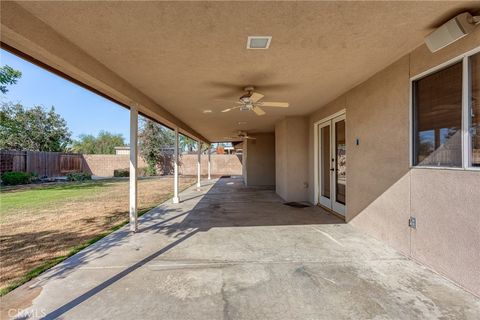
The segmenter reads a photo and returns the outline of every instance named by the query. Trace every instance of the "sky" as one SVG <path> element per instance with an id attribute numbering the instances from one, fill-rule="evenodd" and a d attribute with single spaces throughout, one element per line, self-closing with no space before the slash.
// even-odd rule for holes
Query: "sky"
<path id="1" fill-rule="evenodd" d="M 1 101 L 19 103 L 28 108 L 38 105 L 45 107 L 49 110 L 51 106 L 55 106 L 55 111 L 65 119 L 73 139 L 77 139 L 80 134 L 91 134 L 96 135 L 102 130 L 122 135 L 127 143 L 129 139 L 129 111 L 123 107 L 43 69 L 8 52 L 0 48 L 0 66 L 7 65 L 22 72 L 22 76 L 15 85 L 9 85 L 7 94 L 1 94 Z"/>

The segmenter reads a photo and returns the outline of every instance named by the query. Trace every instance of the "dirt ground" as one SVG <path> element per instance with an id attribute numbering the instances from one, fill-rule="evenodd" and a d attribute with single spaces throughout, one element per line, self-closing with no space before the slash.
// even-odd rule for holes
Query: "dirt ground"
<path id="1" fill-rule="evenodd" d="M 128 220 L 128 179 L 114 179 L 81 183 L 65 183 L 61 184 L 2 190 L 0 196 L 0 255 L 1 259 L 0 274 L 0 288 L 4 288 L 16 282 L 29 271 L 57 257 L 66 255 L 75 247 L 89 241 L 112 228 Z M 144 211 L 163 202 L 172 196 L 173 188 L 173 177 L 156 177 L 140 179 L 138 183 L 138 192 L 139 210 Z M 195 177 L 180 177 L 179 186 L 181 190 L 195 183 Z"/>

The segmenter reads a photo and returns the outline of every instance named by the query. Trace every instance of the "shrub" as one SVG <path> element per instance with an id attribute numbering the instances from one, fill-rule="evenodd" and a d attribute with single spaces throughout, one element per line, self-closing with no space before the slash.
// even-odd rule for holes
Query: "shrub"
<path id="1" fill-rule="evenodd" d="M 152 176 L 156 175 L 157 172 L 157 168 L 156 161 L 151 159 L 148 162 L 148 166 L 145 173 L 148 176 Z M 140 176 L 140 173 L 139 174 Z"/>
<path id="2" fill-rule="evenodd" d="M 114 177 L 129 177 L 129 169 L 115 169 L 114 172 Z"/>
<path id="3" fill-rule="evenodd" d="M 114 172 L 114 177 L 129 177 L 129 168 L 125 168 L 127 169 L 115 169 Z M 150 172 L 148 167 L 141 167 L 137 169 L 138 175 L 138 177 L 141 177 L 152 176 L 152 174 Z"/>
<path id="4" fill-rule="evenodd" d="M 156 175 L 151 173 L 149 168 L 147 167 L 142 167 L 138 168 L 138 176 L 141 177 L 153 176 Z"/>
<path id="5" fill-rule="evenodd" d="M 77 172 L 75 173 L 68 173 L 67 176 L 68 181 L 81 181 L 90 180 L 92 179 L 90 174 L 81 172 Z"/>
<path id="6" fill-rule="evenodd" d="M 29 173 L 22 172 L 18 172 L 12 171 L 14 172 L 6 172 L 1 175 L 1 179 L 3 184 L 8 185 L 12 185 L 27 184 L 31 183 L 34 177 L 35 177 L 33 174 Z"/>

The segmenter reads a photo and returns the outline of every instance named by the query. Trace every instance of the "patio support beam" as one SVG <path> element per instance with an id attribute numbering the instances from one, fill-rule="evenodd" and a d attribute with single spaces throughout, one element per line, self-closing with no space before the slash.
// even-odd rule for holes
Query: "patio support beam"
<path id="1" fill-rule="evenodd" d="M 178 151 L 179 145 L 179 138 L 178 127 L 175 127 L 175 132 L 174 153 L 174 192 L 173 203 L 177 204 L 178 202 L 179 204 L 178 189 L 178 173 L 179 153 L 179 149 Z"/>
<path id="2" fill-rule="evenodd" d="M 130 106 L 130 153 L 129 188 L 129 209 L 130 227 L 130 231 L 135 232 L 138 230 L 137 212 L 137 164 L 138 158 L 137 151 L 138 119 L 138 110 L 136 106 Z"/>
<path id="3" fill-rule="evenodd" d="M 197 167 L 197 188 L 200 188 L 201 186 L 201 153 L 202 143 L 199 141 L 197 141 L 198 152 Z"/>
<path id="4" fill-rule="evenodd" d="M 210 143 L 208 150 L 208 180 L 211 180 L 211 145 Z"/>

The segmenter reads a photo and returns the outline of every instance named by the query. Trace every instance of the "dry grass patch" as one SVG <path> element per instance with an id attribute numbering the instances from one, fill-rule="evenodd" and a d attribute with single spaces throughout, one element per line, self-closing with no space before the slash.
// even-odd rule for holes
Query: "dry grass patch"
<path id="1" fill-rule="evenodd" d="M 128 179 L 114 179 L 79 183 L 66 183 L 2 191 L 0 195 L 1 206 L 0 217 L 0 255 L 1 259 L 0 274 L 0 292 L 5 293 L 8 288 L 19 284 L 30 270 L 29 278 L 44 270 L 45 266 L 57 263 L 72 253 L 73 247 L 78 249 L 95 241 L 128 220 Z M 140 211 L 145 211 L 163 202 L 172 196 L 173 188 L 173 177 L 155 177 L 138 180 L 138 198 Z M 179 182 L 180 190 L 195 183 L 194 177 L 180 177 Z"/>

